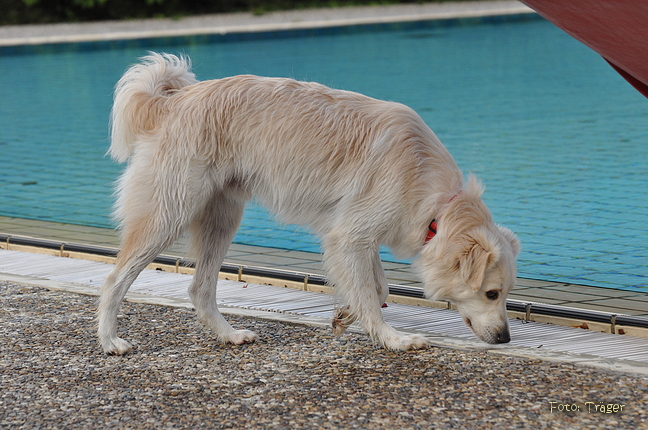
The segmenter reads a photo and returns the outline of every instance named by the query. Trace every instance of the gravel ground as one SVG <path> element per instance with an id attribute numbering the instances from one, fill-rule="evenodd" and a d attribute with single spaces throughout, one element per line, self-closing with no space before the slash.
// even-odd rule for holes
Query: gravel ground
<path id="1" fill-rule="evenodd" d="M 259 332 L 259 342 L 241 346 L 221 345 L 199 326 L 190 310 L 150 305 L 125 303 L 122 308 L 121 329 L 138 348 L 126 357 L 103 356 L 94 337 L 93 317 L 95 298 L 5 282 L 0 284 L 0 428 L 263 428 L 284 429 L 317 428 L 464 429 L 515 428 L 528 429 L 648 429 L 648 378 L 564 364 L 495 355 L 486 352 L 433 348 L 421 351 L 391 352 L 375 348 L 364 335 L 350 333 L 336 340 L 327 329 L 230 316 L 233 326 L 243 326 Z M 611 414 L 597 412 L 600 404 L 610 405 Z"/>

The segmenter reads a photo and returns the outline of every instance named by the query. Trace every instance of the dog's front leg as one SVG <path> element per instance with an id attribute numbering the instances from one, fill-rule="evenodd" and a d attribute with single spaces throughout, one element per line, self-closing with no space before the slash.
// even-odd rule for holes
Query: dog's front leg
<path id="1" fill-rule="evenodd" d="M 385 302 L 389 293 L 388 281 L 387 281 L 378 252 L 372 252 L 373 257 L 372 262 L 374 284 L 378 295 L 378 299 L 381 304 Z M 335 336 L 339 336 L 343 334 L 349 326 L 355 322 L 357 318 L 351 311 L 349 305 L 338 306 L 333 316 L 332 321 L 333 332 Z"/>
<path id="2" fill-rule="evenodd" d="M 356 319 L 374 341 L 388 349 L 403 350 L 420 348 L 430 344 L 424 336 L 416 334 L 410 335 L 399 332 L 385 322 L 382 315 L 381 306 L 387 295 L 387 284 L 380 261 L 377 244 L 361 240 L 353 240 L 351 235 L 335 234 L 329 234 L 324 239 L 324 256 L 329 278 L 334 286 L 339 299 L 348 306 L 343 307 L 335 314 L 343 319 L 334 321 L 334 331 L 340 335 L 348 325 Z"/>

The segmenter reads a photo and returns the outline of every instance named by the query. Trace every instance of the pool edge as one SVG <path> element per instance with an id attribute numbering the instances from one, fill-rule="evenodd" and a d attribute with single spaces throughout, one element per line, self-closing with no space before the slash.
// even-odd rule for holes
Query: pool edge
<path id="1" fill-rule="evenodd" d="M 249 33 L 270 33 L 286 31 L 296 31 L 392 24 L 434 21 L 471 20 L 483 18 L 525 16 L 539 16 L 535 11 L 519 3 L 519 7 L 506 7 L 477 10 L 463 10 L 414 14 L 405 14 L 370 16 L 364 17 L 339 18 L 285 22 L 252 23 L 233 25 L 221 25 L 209 26 L 142 30 L 108 31 L 98 33 L 68 34 L 6 38 L 0 38 L 0 48 L 7 48 L 25 46 L 103 42 L 112 42 L 122 40 L 131 40 L 218 35 L 242 34 Z M 104 22 L 109 26 L 118 22 Z"/>

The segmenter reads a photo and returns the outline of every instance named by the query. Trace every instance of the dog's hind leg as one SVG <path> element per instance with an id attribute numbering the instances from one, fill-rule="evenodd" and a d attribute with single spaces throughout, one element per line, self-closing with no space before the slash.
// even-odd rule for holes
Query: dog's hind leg
<path id="1" fill-rule="evenodd" d="M 386 279 L 380 261 L 377 244 L 366 241 L 353 239 L 351 235 L 330 233 L 323 238 L 324 256 L 328 274 L 341 301 L 348 306 L 343 314 L 347 321 L 357 319 L 374 341 L 389 349 L 404 350 L 425 347 L 429 342 L 424 336 L 415 334 L 410 335 L 399 332 L 385 322 L 382 315 L 381 307 L 388 293 Z"/>
<path id="2" fill-rule="evenodd" d="M 140 273 L 156 256 L 177 239 L 192 219 L 197 207 L 204 205 L 205 197 L 209 193 L 195 183 L 201 176 L 196 174 L 196 180 L 183 173 L 183 166 L 165 165 L 160 166 L 153 164 L 154 157 L 143 156 L 132 159 L 120 182 L 119 211 L 122 215 L 122 240 L 121 249 L 114 268 L 104 281 L 97 311 L 98 333 L 99 341 L 105 353 L 119 355 L 127 353 L 131 348 L 130 344 L 117 336 L 117 315 L 120 304 L 131 285 Z"/>
<path id="3" fill-rule="evenodd" d="M 155 218 L 151 217 L 125 226 L 121 249 L 114 269 L 106 278 L 102 286 L 97 315 L 99 341 L 105 353 L 113 355 L 123 355 L 132 349 L 131 345 L 126 341 L 118 337 L 116 333 L 117 325 L 117 315 L 120 304 L 129 288 L 140 273 L 160 252 L 177 238 L 179 231 L 172 226 L 164 227 L 155 225 Z"/>
<path id="4" fill-rule="evenodd" d="M 203 211 L 191 224 L 194 251 L 197 255 L 196 264 L 196 270 L 189 288 L 189 294 L 194 305 L 200 321 L 215 332 L 221 342 L 227 343 L 240 344 L 256 340 L 257 336 L 254 332 L 247 330 L 235 330 L 224 318 L 218 310 L 216 296 L 217 289 L 218 273 L 229 246 L 238 228 L 243 214 L 245 201 L 219 193 L 211 199 Z"/>

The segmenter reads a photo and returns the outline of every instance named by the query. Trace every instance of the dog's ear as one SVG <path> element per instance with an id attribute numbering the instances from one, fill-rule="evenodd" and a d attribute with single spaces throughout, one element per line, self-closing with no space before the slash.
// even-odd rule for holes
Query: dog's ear
<path id="1" fill-rule="evenodd" d="M 464 281 L 474 292 L 481 288 L 486 272 L 496 261 L 499 255 L 499 250 L 487 236 L 485 232 L 478 232 L 469 236 L 467 241 L 463 244 L 464 248 L 460 254 L 458 261 L 458 268 L 460 276 Z"/>
<path id="2" fill-rule="evenodd" d="M 517 257 L 521 249 L 520 241 L 519 241 L 517 237 L 512 231 L 505 227 L 497 225 L 499 229 L 503 235 L 510 243 L 515 256 Z"/>

